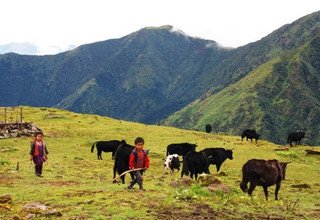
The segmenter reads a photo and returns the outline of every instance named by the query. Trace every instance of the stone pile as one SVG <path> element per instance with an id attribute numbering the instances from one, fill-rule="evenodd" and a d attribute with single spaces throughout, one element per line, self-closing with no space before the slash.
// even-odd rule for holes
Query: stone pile
<path id="1" fill-rule="evenodd" d="M 4 124 L 0 124 L 0 139 L 9 138 L 14 138 L 24 136 L 31 136 L 35 134 L 37 132 L 41 131 L 41 129 L 37 127 L 38 126 L 32 123 L 28 123 L 24 122 L 25 123 L 14 123 Z"/>

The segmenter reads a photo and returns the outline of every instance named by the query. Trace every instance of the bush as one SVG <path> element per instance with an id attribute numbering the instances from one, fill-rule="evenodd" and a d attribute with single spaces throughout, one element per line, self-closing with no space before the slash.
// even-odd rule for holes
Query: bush
<path id="1" fill-rule="evenodd" d="M 299 154 L 295 153 L 297 152 L 289 151 L 280 151 L 282 152 L 277 152 L 277 155 L 284 157 L 293 158 L 299 158 Z"/>
<path id="2" fill-rule="evenodd" d="M 6 165 L 10 164 L 10 160 L 9 160 L 5 158 L 0 157 L 0 165 Z"/>

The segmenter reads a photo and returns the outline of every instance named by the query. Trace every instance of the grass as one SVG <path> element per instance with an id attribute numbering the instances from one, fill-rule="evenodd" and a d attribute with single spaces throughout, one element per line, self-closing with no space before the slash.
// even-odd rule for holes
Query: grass
<path id="1" fill-rule="evenodd" d="M 62 215 L 61 219 L 143 219 L 198 218 L 202 217 L 224 219 L 266 218 L 270 217 L 295 219 L 297 218 L 318 219 L 320 215 L 319 206 L 320 193 L 319 158 L 315 156 L 306 156 L 304 150 L 309 147 L 301 146 L 293 147 L 287 152 L 277 152 L 273 150 L 277 146 L 272 143 L 265 141 L 260 141 L 256 144 L 240 140 L 238 136 L 219 135 L 167 127 L 127 122 L 93 115 L 78 114 L 57 109 L 24 107 L 24 120 L 33 122 L 43 129 L 49 152 L 49 160 L 44 166 L 44 178 L 35 177 L 33 164 L 29 160 L 30 138 L 0 139 L 0 149 L 9 149 L 0 151 L 0 195 L 11 194 L 13 201 L 11 205 L 0 204 L 0 219 L 25 218 L 22 206 L 33 201 L 43 203 L 60 211 Z M 208 147 L 215 147 L 234 148 L 234 159 L 225 161 L 220 169 L 228 175 L 218 177 L 225 184 L 230 187 L 230 192 L 225 194 L 221 191 L 211 192 L 196 182 L 192 182 L 191 186 L 179 185 L 175 188 L 171 183 L 180 181 L 180 173 L 172 175 L 164 173 L 163 164 L 167 145 L 175 142 L 189 142 L 198 144 L 198 150 Z M 137 189 L 130 191 L 125 189 L 127 184 L 123 185 L 112 184 L 112 166 L 111 153 L 102 153 L 103 160 L 97 160 L 96 149 L 93 154 L 89 151 L 94 142 L 100 140 L 124 139 L 131 144 L 138 135 L 144 137 L 146 148 L 150 148 L 151 167 L 145 174 L 145 184 L 146 192 L 141 192 Z M 262 187 L 257 187 L 252 198 L 245 194 L 238 188 L 241 180 L 241 168 L 244 163 L 251 158 L 275 159 L 282 161 L 292 161 L 288 166 L 286 179 L 282 184 L 279 194 L 280 200 L 274 201 L 274 186 L 269 188 L 269 201 L 265 201 Z M 293 188 L 292 185 L 309 183 L 310 188 L 305 189 Z M 212 174 L 216 175 L 216 168 L 212 166 L 210 170 Z M 20 169 L 16 171 L 17 161 Z M 39 217 L 35 219 L 48 219 L 45 217 Z M 56 117 L 46 117 L 52 114 Z"/>

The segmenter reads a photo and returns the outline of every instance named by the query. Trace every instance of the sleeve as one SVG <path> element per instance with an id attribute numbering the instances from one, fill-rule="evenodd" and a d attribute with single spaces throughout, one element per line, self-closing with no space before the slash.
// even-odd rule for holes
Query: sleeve
<path id="1" fill-rule="evenodd" d="M 149 162 L 150 162 L 148 154 L 146 154 L 145 157 L 145 167 L 148 168 L 149 168 Z"/>
<path id="2" fill-rule="evenodd" d="M 30 147 L 31 147 L 30 154 L 31 155 L 35 154 L 34 153 L 34 149 L 35 147 L 33 142 L 31 142 Z"/>
<path id="3" fill-rule="evenodd" d="M 134 155 L 135 154 L 131 153 L 129 159 L 129 169 L 134 169 L 135 168 L 134 161 Z"/>

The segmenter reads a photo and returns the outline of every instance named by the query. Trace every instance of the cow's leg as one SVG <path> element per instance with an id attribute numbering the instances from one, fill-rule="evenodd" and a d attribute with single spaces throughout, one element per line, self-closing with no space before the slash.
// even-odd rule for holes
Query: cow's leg
<path id="1" fill-rule="evenodd" d="M 113 179 L 117 178 L 116 177 L 116 166 L 114 164 L 113 171 Z M 115 183 L 116 183 L 116 181 L 112 182 Z"/>
<path id="2" fill-rule="evenodd" d="M 100 150 L 96 151 L 99 153 L 97 153 L 98 155 L 98 159 L 101 160 L 102 160 L 102 156 L 100 155 L 102 155 L 102 151 Z"/>
<path id="3" fill-rule="evenodd" d="M 219 172 L 221 166 L 222 165 L 218 163 L 216 164 L 217 172 Z"/>
<path id="4" fill-rule="evenodd" d="M 275 200 L 278 200 L 278 191 L 280 190 L 281 182 L 279 182 L 276 184 L 275 195 Z"/>
<path id="5" fill-rule="evenodd" d="M 122 184 L 125 184 L 125 175 L 124 175 L 120 177 L 122 181 Z"/>
<path id="6" fill-rule="evenodd" d="M 250 138 L 251 140 L 251 144 L 252 142 L 252 138 Z"/>
<path id="7" fill-rule="evenodd" d="M 290 140 L 289 143 L 290 143 L 290 147 L 294 146 L 292 144 L 292 140 Z"/>
<path id="8" fill-rule="evenodd" d="M 114 157 L 114 152 L 112 150 L 112 160 L 116 159 Z"/>
<path id="9" fill-rule="evenodd" d="M 195 176 L 195 180 L 197 180 L 198 174 L 196 171 Z"/>
<path id="10" fill-rule="evenodd" d="M 263 186 L 264 191 L 266 199 L 267 201 L 268 199 L 268 187 L 267 186 Z"/>
<path id="11" fill-rule="evenodd" d="M 253 192 L 256 186 L 256 185 L 255 181 L 250 181 L 250 186 L 248 190 L 248 194 L 251 196 L 252 196 L 252 192 Z"/>

